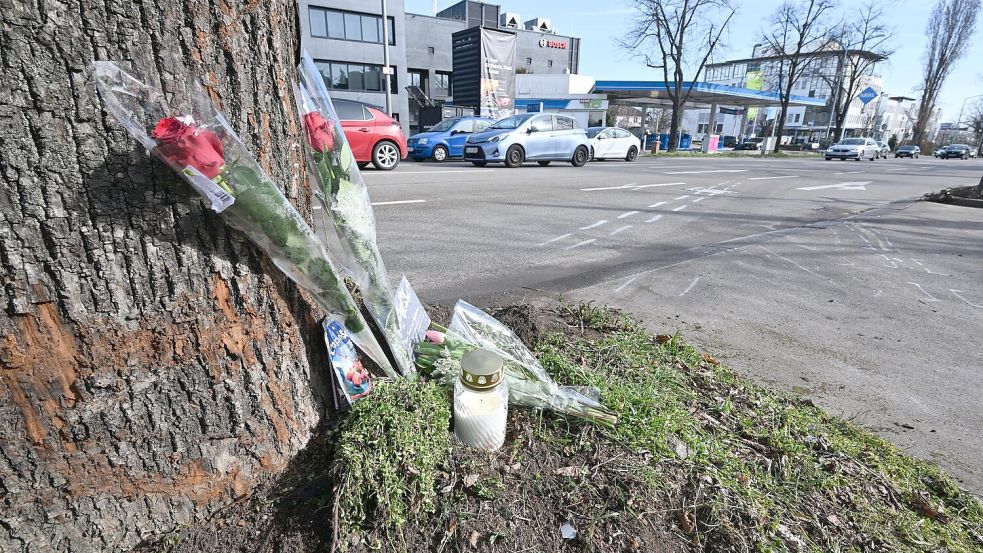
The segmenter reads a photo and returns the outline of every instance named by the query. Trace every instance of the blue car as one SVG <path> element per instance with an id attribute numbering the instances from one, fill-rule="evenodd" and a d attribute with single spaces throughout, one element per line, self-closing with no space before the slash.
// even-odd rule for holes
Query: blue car
<path id="1" fill-rule="evenodd" d="M 473 134 L 467 140 L 464 150 L 464 158 L 477 166 L 484 166 L 490 162 L 502 162 L 508 167 L 519 167 L 526 161 L 536 161 L 543 167 L 554 161 L 568 161 L 577 168 L 583 166 L 589 158 L 590 142 L 585 131 L 573 118 L 561 115 L 531 113 L 507 117 L 494 123 L 483 132 Z"/>
<path id="2" fill-rule="evenodd" d="M 439 162 L 452 157 L 462 157 L 465 142 L 468 136 L 475 132 L 483 131 L 493 123 L 491 119 L 476 117 L 458 117 L 444 120 L 435 125 L 427 132 L 419 133 L 410 137 L 407 143 L 409 157 L 417 161 L 422 161 L 429 158 Z"/>

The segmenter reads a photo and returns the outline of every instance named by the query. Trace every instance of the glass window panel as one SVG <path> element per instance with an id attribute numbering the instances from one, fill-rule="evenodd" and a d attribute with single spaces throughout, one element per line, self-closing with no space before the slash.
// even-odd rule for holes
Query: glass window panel
<path id="1" fill-rule="evenodd" d="M 364 75 L 365 67 L 361 65 L 348 65 L 349 72 L 348 77 L 348 85 L 349 90 L 365 90 Z"/>
<path id="2" fill-rule="evenodd" d="M 361 104 L 354 102 L 343 100 L 334 100 L 333 104 L 340 119 L 349 121 L 356 120 L 364 120 L 363 108 Z"/>
<path id="3" fill-rule="evenodd" d="M 329 10 L 325 11 L 327 27 L 327 36 L 331 38 L 337 38 L 341 39 L 345 38 L 345 34 L 344 15 L 339 12 Z"/>
<path id="4" fill-rule="evenodd" d="M 379 26 L 379 19 L 371 16 L 361 16 L 362 40 L 369 42 L 381 43 L 382 41 L 380 37 Z"/>
<path id="5" fill-rule="evenodd" d="M 332 88 L 336 89 L 345 90 L 349 88 L 349 72 L 347 64 L 331 64 L 331 80 Z"/>
<path id="6" fill-rule="evenodd" d="M 474 132 L 474 120 L 466 120 L 459 123 L 453 130 L 466 133 L 470 133 Z"/>
<path id="7" fill-rule="evenodd" d="M 331 67 L 329 63 L 319 62 L 315 62 L 315 65 L 322 77 L 327 88 L 333 88 L 332 83 L 331 71 Z"/>
<path id="8" fill-rule="evenodd" d="M 364 78 L 365 90 L 372 91 L 382 91 L 382 79 L 381 66 L 366 66 L 365 69 Z"/>
<path id="9" fill-rule="evenodd" d="M 354 14 L 344 13 L 345 27 L 345 38 L 352 40 L 362 40 L 361 27 L 361 16 Z"/>
<path id="10" fill-rule="evenodd" d="M 314 8 L 309 8 L 309 16 L 312 36 L 319 37 L 327 37 L 327 25 L 325 17 L 325 10 Z"/>
<path id="11" fill-rule="evenodd" d="M 552 131 L 553 127 L 552 116 L 546 115 L 538 116 L 532 119 L 530 126 L 537 131 L 542 132 Z"/>
<path id="12" fill-rule="evenodd" d="M 389 27 L 388 31 L 389 45 L 395 45 L 395 27 L 393 18 L 389 18 L 388 23 L 388 27 Z"/>
<path id="13" fill-rule="evenodd" d="M 484 130 L 490 126 L 492 122 L 480 120 L 475 122 L 475 132 L 480 132 Z"/>
<path id="14" fill-rule="evenodd" d="M 556 119 L 556 126 L 557 130 L 572 130 L 574 127 L 572 119 L 567 117 L 557 116 Z"/>

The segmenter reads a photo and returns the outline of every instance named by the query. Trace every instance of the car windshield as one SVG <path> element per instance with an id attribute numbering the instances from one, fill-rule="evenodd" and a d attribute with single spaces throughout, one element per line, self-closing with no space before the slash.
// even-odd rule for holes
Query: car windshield
<path id="1" fill-rule="evenodd" d="M 913 146 L 902 146 L 902 147 L 898 149 L 901 151 L 912 151 L 916 148 Z"/>
<path id="2" fill-rule="evenodd" d="M 842 141 L 838 144 L 843 145 L 864 145 L 866 140 L 862 139 L 847 139 Z"/>
<path id="3" fill-rule="evenodd" d="M 439 132 L 446 131 L 450 129 L 457 123 L 462 119 L 457 118 L 452 119 L 447 119 L 442 121 L 430 128 L 430 131 L 435 132 Z"/>
<path id="4" fill-rule="evenodd" d="M 588 138 L 593 138 L 603 130 L 603 128 L 588 128 L 586 131 Z"/>
<path id="5" fill-rule="evenodd" d="M 495 123 L 488 128 L 492 129 L 516 129 L 533 115 L 527 114 L 525 115 L 517 115 L 505 118 L 495 122 Z"/>
<path id="6" fill-rule="evenodd" d="M 960 144 L 953 144 L 948 147 L 948 149 L 968 149 L 968 146 Z"/>

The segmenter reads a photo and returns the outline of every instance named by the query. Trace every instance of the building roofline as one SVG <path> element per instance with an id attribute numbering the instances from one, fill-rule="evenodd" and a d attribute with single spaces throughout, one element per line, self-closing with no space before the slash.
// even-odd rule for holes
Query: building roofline
<path id="1" fill-rule="evenodd" d="M 762 56 L 738 59 L 706 64 L 706 68 L 717 67 L 733 64 L 780 60 L 782 56 L 774 55 L 769 56 Z M 887 57 L 870 51 L 850 49 L 846 51 L 848 55 L 856 55 L 877 61 L 884 61 Z M 833 55 L 837 56 L 842 54 L 844 50 L 824 50 L 804 53 L 802 55 L 808 57 L 820 57 Z"/>

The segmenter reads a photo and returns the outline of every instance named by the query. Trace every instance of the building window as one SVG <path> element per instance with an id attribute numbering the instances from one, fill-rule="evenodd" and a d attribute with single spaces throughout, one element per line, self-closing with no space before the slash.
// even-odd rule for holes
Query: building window
<path id="1" fill-rule="evenodd" d="M 428 54 L 430 55 L 434 55 L 435 53 L 435 49 L 433 46 L 429 46 L 428 49 Z"/>
<path id="2" fill-rule="evenodd" d="M 407 72 L 409 80 L 409 86 L 413 86 L 418 87 L 425 95 L 427 92 L 427 70 L 419 70 L 411 69 Z"/>
<path id="3" fill-rule="evenodd" d="M 433 97 L 446 97 L 452 95 L 451 82 L 451 73 L 447 72 L 436 71 L 433 80 Z"/>
<path id="4" fill-rule="evenodd" d="M 526 65 L 529 66 L 532 64 L 532 58 L 527 57 L 526 60 Z"/>
<path id="5" fill-rule="evenodd" d="M 320 72 L 327 88 L 331 90 L 344 90 L 360 92 L 383 92 L 383 84 L 382 66 L 369 64 L 355 64 L 331 61 L 316 61 L 315 64 Z M 391 92 L 397 93 L 395 73 L 389 77 Z"/>
<path id="6" fill-rule="evenodd" d="M 318 38 L 328 38 L 381 44 L 383 33 L 381 16 L 316 7 L 311 6 L 309 10 L 310 27 L 312 36 Z M 394 18 L 389 16 L 388 21 L 389 45 L 395 45 L 395 31 Z"/>
<path id="7" fill-rule="evenodd" d="M 547 62 L 547 66 L 549 67 L 553 67 L 553 60 L 548 60 Z"/>

